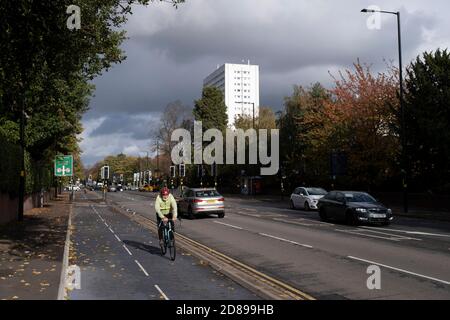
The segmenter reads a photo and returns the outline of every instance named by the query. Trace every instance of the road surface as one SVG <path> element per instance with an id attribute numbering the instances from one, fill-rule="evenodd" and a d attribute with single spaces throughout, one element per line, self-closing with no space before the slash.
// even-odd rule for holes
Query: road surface
<path id="1" fill-rule="evenodd" d="M 288 283 L 318 299 L 450 299 L 450 224 L 406 218 L 398 218 L 390 227 L 356 227 L 320 222 L 317 212 L 307 212 L 292 210 L 283 205 L 263 201 L 226 198 L 226 218 L 220 219 L 215 216 L 193 220 L 184 219 L 177 228 L 178 232 L 235 258 L 265 273 Z M 125 208 L 152 219 L 155 215 L 153 207 L 154 194 L 133 192 L 108 193 L 108 199 Z M 369 290 L 367 285 L 368 279 L 372 274 L 368 274 L 368 266 L 379 265 L 381 272 L 381 290 Z"/>

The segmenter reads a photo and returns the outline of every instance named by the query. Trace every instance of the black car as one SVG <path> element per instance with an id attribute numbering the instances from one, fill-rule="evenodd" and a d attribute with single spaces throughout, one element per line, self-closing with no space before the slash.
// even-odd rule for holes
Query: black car
<path id="1" fill-rule="evenodd" d="M 392 210 L 387 208 L 367 193 L 357 192 L 332 191 L 318 201 L 318 205 L 320 218 L 324 221 L 333 220 L 344 221 L 350 225 L 369 224 L 374 224 L 389 225 L 393 219 Z"/>

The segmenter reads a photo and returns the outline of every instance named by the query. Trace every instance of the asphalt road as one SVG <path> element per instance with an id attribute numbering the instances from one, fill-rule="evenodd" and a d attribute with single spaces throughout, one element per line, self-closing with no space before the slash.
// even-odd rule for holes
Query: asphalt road
<path id="1" fill-rule="evenodd" d="M 70 264 L 80 267 L 81 288 L 70 291 L 68 298 L 72 300 L 259 300 L 257 296 L 202 263 L 185 252 L 178 250 L 176 262 L 172 262 L 168 256 L 161 256 L 158 241 L 155 235 L 99 201 L 97 195 L 92 193 L 85 195 L 78 192 L 72 219 L 72 229 L 71 241 L 73 245 L 70 251 Z"/>
<path id="2" fill-rule="evenodd" d="M 291 210 L 282 204 L 253 200 L 226 198 L 226 217 L 220 220 L 215 216 L 193 220 L 184 219 L 177 227 L 177 232 L 210 246 L 250 265 L 263 272 L 280 279 L 319 299 L 450 299 L 450 223 L 434 222 L 408 218 L 398 218 L 390 227 L 354 227 L 338 224 L 323 223 L 319 219 L 317 213 Z M 153 194 L 133 192 L 107 194 L 109 199 L 140 214 L 154 219 Z M 381 289 L 370 290 L 367 286 L 368 275 L 368 266 L 379 265 L 381 272 Z"/>

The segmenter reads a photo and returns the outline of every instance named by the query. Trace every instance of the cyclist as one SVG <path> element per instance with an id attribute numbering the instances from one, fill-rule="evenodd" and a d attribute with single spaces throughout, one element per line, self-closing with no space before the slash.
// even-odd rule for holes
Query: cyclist
<path id="1" fill-rule="evenodd" d="M 177 219 L 177 204 L 175 199 L 167 187 L 163 187 L 155 202 L 155 208 L 158 227 L 158 234 L 160 242 L 160 246 L 164 244 L 164 241 L 162 235 L 163 224 L 160 222 L 162 221 L 165 223 L 170 222 L 173 231 L 175 231 L 174 227 L 174 223 Z"/>

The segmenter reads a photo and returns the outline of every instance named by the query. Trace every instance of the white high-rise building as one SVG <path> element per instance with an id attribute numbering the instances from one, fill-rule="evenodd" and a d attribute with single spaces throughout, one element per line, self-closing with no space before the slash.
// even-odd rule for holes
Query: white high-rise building
<path id="1" fill-rule="evenodd" d="M 204 88 L 209 86 L 218 88 L 223 92 L 225 99 L 225 103 L 227 107 L 228 117 L 228 125 L 232 127 L 234 126 L 235 120 L 238 116 L 244 116 L 244 115 L 257 118 L 259 115 L 259 66 L 247 64 L 225 64 L 219 67 L 204 80 Z"/>

